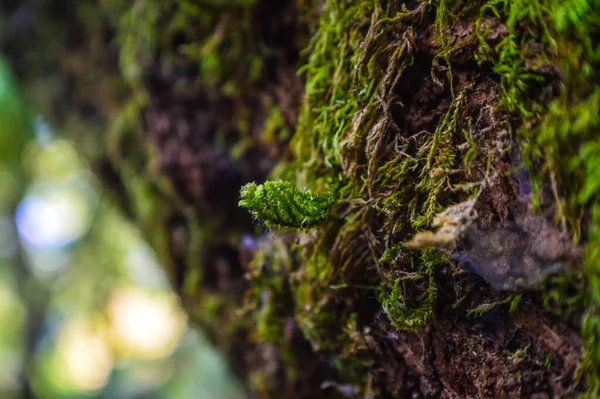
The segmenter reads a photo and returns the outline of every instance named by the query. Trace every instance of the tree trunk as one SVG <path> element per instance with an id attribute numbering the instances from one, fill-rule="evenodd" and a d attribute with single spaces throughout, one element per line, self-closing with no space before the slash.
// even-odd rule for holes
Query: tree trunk
<path id="1" fill-rule="evenodd" d="M 598 32 L 600 6 L 596 0 L 486 1 L 258 0 L 14 1 L 0 5 L 4 35 L 0 42 L 35 106 L 77 143 L 120 208 L 136 222 L 158 254 L 192 321 L 224 351 L 234 371 L 258 397 L 473 398 L 572 398 L 582 394 L 595 398 L 599 390 L 598 254 L 600 213 L 595 209 L 600 195 Z M 238 206 L 242 185 L 269 179 L 293 183 L 246 187 L 243 206 Z"/>

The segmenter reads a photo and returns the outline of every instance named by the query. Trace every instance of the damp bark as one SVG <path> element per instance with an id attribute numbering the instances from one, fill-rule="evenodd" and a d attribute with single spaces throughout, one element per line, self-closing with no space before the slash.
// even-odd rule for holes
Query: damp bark
<path id="1" fill-rule="evenodd" d="M 158 254 L 192 321 L 227 355 L 232 369 L 258 397 L 567 398 L 598 395 L 598 294 L 594 291 L 600 267 L 597 245 L 600 152 L 596 133 L 599 121 L 597 2 L 580 0 L 524 2 L 492 1 L 241 1 L 148 0 L 143 2 L 46 1 L 33 3 L 15 1 L 0 5 L 6 35 L 0 40 L 32 101 L 65 134 L 74 137 L 119 207 L 136 222 Z"/>

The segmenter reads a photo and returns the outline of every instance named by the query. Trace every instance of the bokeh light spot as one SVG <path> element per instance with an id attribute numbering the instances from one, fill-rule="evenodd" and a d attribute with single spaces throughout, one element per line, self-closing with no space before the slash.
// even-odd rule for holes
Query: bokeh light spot
<path id="1" fill-rule="evenodd" d="M 34 249 L 48 250 L 65 246 L 79 239 L 89 227 L 90 220 L 88 213 L 87 205 L 79 193 L 67 189 L 54 191 L 41 195 L 27 197 L 19 206 L 16 213 L 16 221 L 19 234 L 24 241 Z"/>
<path id="2" fill-rule="evenodd" d="M 171 294 L 162 292 L 154 294 L 135 288 L 125 288 L 116 291 L 109 303 L 108 310 L 112 325 L 112 335 L 115 347 L 120 348 L 120 353 L 124 358 L 131 357 L 150 359 L 168 356 L 174 349 L 180 339 L 185 323 L 185 318 L 181 310 L 177 307 L 175 297 Z"/>
<path id="3" fill-rule="evenodd" d="M 85 320 L 74 320 L 67 325 L 60 337 L 58 345 L 58 350 L 61 358 L 64 363 L 66 375 L 69 383 L 73 385 L 76 389 L 84 391 L 92 391 L 102 388 L 107 382 L 111 372 L 113 365 L 110 347 L 102 335 L 98 331 L 93 324 Z"/>

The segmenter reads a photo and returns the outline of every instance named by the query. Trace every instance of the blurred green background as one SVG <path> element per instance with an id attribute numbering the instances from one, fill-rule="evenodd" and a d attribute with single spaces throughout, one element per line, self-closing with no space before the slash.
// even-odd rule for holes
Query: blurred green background
<path id="1" fill-rule="evenodd" d="M 61 138 L 25 101 L 6 63 L 0 53 L 0 364 L 0 398 L 242 398 L 242 391 L 230 375 L 220 355 L 200 336 L 188 327 L 186 319 L 154 255 L 137 230 L 120 215 L 103 196 L 100 187 L 72 143 Z"/>

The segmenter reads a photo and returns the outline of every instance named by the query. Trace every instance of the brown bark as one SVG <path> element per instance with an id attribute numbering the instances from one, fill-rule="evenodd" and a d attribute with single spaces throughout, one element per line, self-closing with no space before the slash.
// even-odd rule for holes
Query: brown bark
<path id="1" fill-rule="evenodd" d="M 390 323 L 373 291 L 357 292 L 352 298 L 340 296 L 341 300 L 323 298 L 323 312 L 356 316 L 355 330 L 351 331 L 352 350 L 334 345 L 325 350 L 316 350 L 300 328 L 294 308 L 294 278 L 285 279 L 279 317 L 285 320 L 281 340 L 266 343 L 256 339 L 256 317 L 244 313 L 247 297 L 254 284 L 249 263 L 259 244 L 271 240 L 237 204 L 240 186 L 251 181 L 264 181 L 279 162 L 291 159 L 287 138 L 266 137 L 265 130 L 273 106 L 281 112 L 283 126 L 294 132 L 305 83 L 296 73 L 298 64 L 305 61 L 300 52 L 317 25 L 297 9 L 302 2 L 263 0 L 253 9 L 207 5 L 218 21 L 211 29 L 223 29 L 226 24 L 247 21 L 257 27 L 253 36 L 241 39 L 244 46 L 270 45 L 259 78 L 227 93 L 224 84 L 206 83 L 194 63 L 171 63 L 180 54 L 164 44 L 144 62 L 139 87 L 125 84 L 116 58 L 125 38 L 118 36 L 118 19 L 94 2 L 41 1 L 37 4 L 17 1 L 1 5 L 3 14 L 11 22 L 9 35 L 0 43 L 31 94 L 38 79 L 56 83 L 57 91 L 43 90 L 42 98 L 33 98 L 52 120 L 71 134 L 73 118 L 90 129 L 74 136 L 120 208 L 138 223 L 156 249 L 191 318 L 227 355 L 233 370 L 263 397 L 355 397 L 438 398 L 572 398 L 582 391 L 583 387 L 574 383 L 581 360 L 580 311 L 558 318 L 543 306 L 545 295 L 539 291 L 524 293 L 517 313 L 509 313 L 508 293 L 494 290 L 485 280 L 471 273 L 459 273 L 455 263 L 434 270 L 438 296 L 431 322 L 415 332 L 397 331 Z M 440 48 L 433 40 L 433 8 L 429 8 L 415 27 L 413 39 L 421 50 L 394 90 L 403 107 L 389 109 L 395 124 L 404 132 L 434 131 L 452 101 L 448 84 L 443 90 L 430 78 L 433 58 Z M 458 54 L 454 59 L 454 93 L 472 85 L 464 115 L 475 115 L 481 107 L 498 105 L 501 86 L 490 66 L 480 66 Z M 477 210 L 487 222 L 509 220 L 520 212 L 519 183 L 503 176 L 482 195 Z M 142 123 L 125 130 L 113 144 L 110 133 L 122 109 L 142 90 L 148 101 L 135 113 Z M 132 190 L 131 179 L 142 181 L 153 210 L 149 215 L 140 210 L 139 195 Z M 189 25 L 185 33 L 168 35 L 174 48 L 201 38 Z M 467 316 L 465 311 L 486 303 L 500 303 L 478 317 Z M 473 20 L 457 21 L 454 40 L 472 28 Z M 92 27 L 80 12 L 88 7 L 101 15 Z M 246 76 L 248 65 L 234 65 L 233 83 L 245 84 L 234 76 Z M 368 230 L 383 237 L 381 220 L 374 216 Z M 296 236 L 281 232 L 276 237 L 290 247 Z M 500 169 L 512 167 L 510 154 L 493 167 Z M 282 273 L 265 260 L 263 275 Z M 554 71 L 549 72 L 546 90 L 553 90 Z M 501 116 L 514 127 L 520 122 L 508 114 Z M 481 134 L 481 145 L 497 139 Z M 245 146 L 239 157 L 233 156 L 235 146 Z M 496 31 L 501 40 L 505 27 L 497 24 Z M 332 320 L 331 331 L 345 329 Z M 318 15 L 320 4 L 308 8 Z M 482 128 L 495 122 L 482 120 Z"/>

